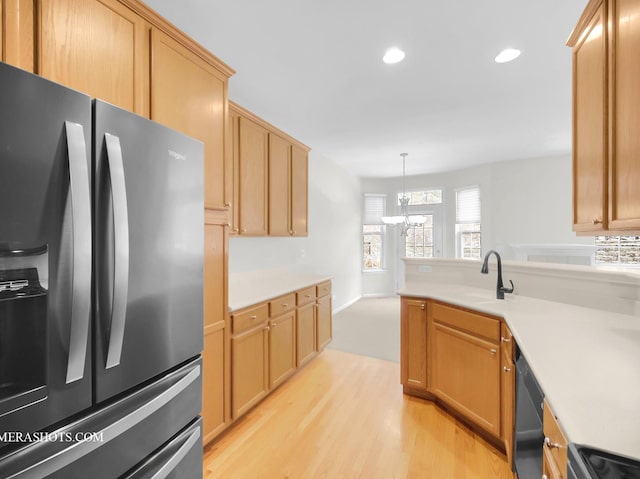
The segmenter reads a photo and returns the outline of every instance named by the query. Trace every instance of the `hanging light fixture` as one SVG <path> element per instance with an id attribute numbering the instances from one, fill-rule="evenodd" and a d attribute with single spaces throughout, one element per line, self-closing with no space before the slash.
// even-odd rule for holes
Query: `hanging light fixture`
<path id="1" fill-rule="evenodd" d="M 410 201 L 410 197 L 406 193 L 406 157 L 409 153 L 401 153 L 403 164 L 403 173 L 402 177 L 403 181 L 403 191 L 402 196 L 400 199 L 400 215 L 392 216 L 383 216 L 381 219 L 383 223 L 392 226 L 400 226 L 401 236 L 407 236 L 408 228 L 415 226 L 420 226 L 425 223 L 426 219 L 424 216 L 418 215 L 408 215 L 408 205 Z"/>

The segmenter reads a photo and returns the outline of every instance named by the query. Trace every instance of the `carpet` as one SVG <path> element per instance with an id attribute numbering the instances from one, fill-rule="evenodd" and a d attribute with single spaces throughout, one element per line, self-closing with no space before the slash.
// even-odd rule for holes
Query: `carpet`
<path id="1" fill-rule="evenodd" d="M 362 298 L 352 305 L 333 316 L 333 341 L 326 347 L 328 348 L 352 353 L 400 363 L 400 300 L 399 296 L 379 298 Z"/>

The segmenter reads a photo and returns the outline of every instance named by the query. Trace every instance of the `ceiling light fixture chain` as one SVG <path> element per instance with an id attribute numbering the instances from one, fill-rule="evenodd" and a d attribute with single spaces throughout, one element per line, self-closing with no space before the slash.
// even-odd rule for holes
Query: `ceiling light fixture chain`
<path id="1" fill-rule="evenodd" d="M 402 196 L 400 199 L 400 215 L 392 216 L 383 216 L 381 219 L 384 224 L 392 226 L 400 226 L 400 235 L 406 237 L 408 234 L 409 228 L 414 227 L 421 226 L 425 223 L 426 219 L 424 216 L 418 215 L 409 215 L 408 206 L 409 206 L 410 198 L 406 193 L 406 158 L 409 153 L 400 153 L 403 163 L 402 186 Z"/>

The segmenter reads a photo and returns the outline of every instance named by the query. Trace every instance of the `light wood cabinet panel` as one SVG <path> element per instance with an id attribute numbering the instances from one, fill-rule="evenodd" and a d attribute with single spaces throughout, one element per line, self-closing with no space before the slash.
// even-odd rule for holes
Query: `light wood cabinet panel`
<path id="1" fill-rule="evenodd" d="M 636 133 L 636 127 L 640 121 L 640 95 L 636 86 L 640 80 L 640 64 L 637 60 L 637 52 L 640 47 L 640 0 L 590 0 L 567 44 L 573 48 L 573 142 L 574 230 L 579 234 L 636 234 L 640 232 L 640 191 L 636 185 L 640 183 L 640 139 Z"/>
<path id="2" fill-rule="evenodd" d="M 269 325 L 269 388 L 273 389 L 286 380 L 296 370 L 296 332 L 295 328 L 296 320 L 296 315 L 294 310 L 270 320 Z"/>
<path id="3" fill-rule="evenodd" d="M 239 234 L 248 235 L 262 236 L 267 235 L 268 231 L 268 131 L 248 118 L 239 117 L 239 169 L 238 173 L 239 189 Z"/>
<path id="4" fill-rule="evenodd" d="M 401 305 L 401 381 L 403 386 L 427 391 L 427 300 L 418 299 L 402 298 Z"/>
<path id="5" fill-rule="evenodd" d="M 607 94 L 607 77 L 606 73 L 607 57 L 605 8 L 603 4 L 597 11 L 588 25 L 581 40 L 573 49 L 573 81 L 574 111 L 573 130 L 574 232 L 592 231 L 601 231 L 606 228 L 607 186 L 607 126 L 606 122 Z"/>
<path id="6" fill-rule="evenodd" d="M 500 409 L 500 386 L 501 382 L 500 369 L 500 357 L 498 345 L 436 322 L 431 330 L 433 336 L 430 346 L 430 388 L 436 396 L 490 433 L 497 437 L 501 436 Z"/>
<path id="7" fill-rule="evenodd" d="M 291 208 L 291 196 L 290 192 L 291 178 L 291 144 L 287 141 L 277 135 L 269 133 L 269 235 L 274 236 L 289 236 L 292 232 L 290 212 Z"/>
<path id="8" fill-rule="evenodd" d="M 228 259 L 227 235 L 226 226 L 217 224 L 205 224 L 205 231 L 204 276 L 204 289 L 206 293 L 204 300 L 204 328 L 223 320 L 225 317 L 226 289 L 226 279 Z"/>
<path id="9" fill-rule="evenodd" d="M 640 230 L 640 146 L 640 136 L 637 129 L 640 124 L 640 93 L 638 86 L 640 79 L 640 62 L 637 55 L 640 50 L 640 0 L 613 0 L 609 1 L 611 33 L 611 90 L 612 108 L 610 181 L 609 230 Z"/>
<path id="10" fill-rule="evenodd" d="M 308 155 L 307 151 L 296 145 L 292 145 L 291 162 L 291 227 L 293 236 L 306 236 L 308 233 Z"/>
<path id="11" fill-rule="evenodd" d="M 144 116 L 148 116 L 148 87 L 149 83 L 148 64 L 149 53 L 147 24 L 139 15 L 115 0 L 38 0 L 39 19 L 37 23 L 38 53 L 37 66 L 39 74 L 53 81 L 60 83 Z"/>
<path id="12" fill-rule="evenodd" d="M 151 91 L 151 118 L 169 127 L 180 131 L 203 142 L 205 151 L 204 177 L 205 181 L 205 207 L 213 209 L 227 209 L 231 201 L 226 178 L 230 174 L 231 164 L 225 150 L 225 143 L 227 132 L 227 89 L 228 77 L 223 73 L 180 43 L 157 29 L 152 29 Z"/>
<path id="13" fill-rule="evenodd" d="M 297 338 L 297 366 L 299 367 L 314 357 L 316 341 L 316 311 L 315 304 L 311 303 L 298 308 L 296 314 Z"/>
<path id="14" fill-rule="evenodd" d="M 515 417 L 515 347 L 513 335 L 505 323 L 501 323 L 501 330 L 502 367 L 501 380 L 501 409 L 502 437 L 504 441 L 508 464 L 513 465 L 513 449 Z"/>
<path id="15" fill-rule="evenodd" d="M 332 321 L 331 300 L 331 296 L 324 296 L 317 299 L 317 312 L 316 325 L 317 329 L 316 340 L 317 341 L 316 350 L 321 351 L 325 346 L 331 342 L 332 338 Z"/>
<path id="16" fill-rule="evenodd" d="M 261 400 L 268 393 L 268 326 L 264 324 L 244 333 L 232 337 L 232 418 L 236 419 Z"/>
<path id="17" fill-rule="evenodd" d="M 2 52 L 3 60 L 7 63 L 31 72 L 36 72 L 35 26 L 37 21 L 35 4 L 34 0 L 4 0 L 0 6 L 0 51 Z"/>
<path id="18" fill-rule="evenodd" d="M 204 335 L 203 368 L 202 374 L 203 380 L 203 408 L 202 412 L 203 422 L 203 444 L 207 443 L 223 430 L 225 429 L 229 422 L 228 407 L 229 402 L 228 395 L 229 391 L 228 378 L 229 365 L 227 357 L 229 348 L 228 343 L 228 329 L 224 320 L 209 327 Z"/>

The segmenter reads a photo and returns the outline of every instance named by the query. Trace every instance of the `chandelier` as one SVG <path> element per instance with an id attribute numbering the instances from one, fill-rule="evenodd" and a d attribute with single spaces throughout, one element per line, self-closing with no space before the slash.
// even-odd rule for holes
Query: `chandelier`
<path id="1" fill-rule="evenodd" d="M 401 235 L 406 237 L 408 233 L 409 228 L 416 226 L 420 226 L 424 224 L 426 220 L 425 216 L 417 215 L 408 215 L 408 206 L 411 198 L 406 193 L 406 157 L 409 153 L 401 153 L 403 164 L 403 172 L 402 176 L 403 184 L 403 191 L 402 196 L 400 199 L 400 215 L 392 216 L 383 216 L 381 219 L 384 224 L 392 226 L 399 226 Z"/>

